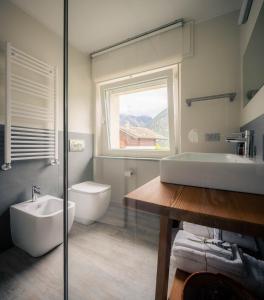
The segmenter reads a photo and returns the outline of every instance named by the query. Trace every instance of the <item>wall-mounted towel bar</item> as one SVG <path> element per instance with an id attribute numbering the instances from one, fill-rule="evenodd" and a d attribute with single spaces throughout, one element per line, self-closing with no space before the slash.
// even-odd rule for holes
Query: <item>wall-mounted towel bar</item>
<path id="1" fill-rule="evenodd" d="M 235 99 L 236 93 L 224 93 L 226 94 L 221 94 L 208 96 L 193 98 L 186 99 L 186 104 L 189 106 L 191 106 L 193 102 L 202 101 L 211 100 L 220 99 L 229 98 L 230 102 L 231 102 Z"/>
<path id="2" fill-rule="evenodd" d="M 50 65 L 14 47 L 9 43 L 5 43 L 4 47 L 5 59 L 5 111 L 6 115 L 5 128 L 5 154 L 4 163 L 1 170 L 7 170 L 11 168 L 11 162 L 20 160 L 43 159 L 49 159 L 51 164 L 53 165 L 58 163 L 58 140 L 57 117 L 57 71 L 56 67 Z"/>

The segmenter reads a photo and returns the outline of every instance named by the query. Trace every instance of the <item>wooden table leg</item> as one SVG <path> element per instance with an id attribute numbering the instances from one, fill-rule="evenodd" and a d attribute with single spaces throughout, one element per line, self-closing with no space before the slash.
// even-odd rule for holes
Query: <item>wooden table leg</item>
<path id="1" fill-rule="evenodd" d="M 155 300 L 167 300 L 168 286 L 169 268 L 170 262 L 171 242 L 172 224 L 172 220 L 165 216 L 160 215 L 160 229 L 159 242 L 158 259 L 157 268 L 156 285 L 156 289 Z"/>

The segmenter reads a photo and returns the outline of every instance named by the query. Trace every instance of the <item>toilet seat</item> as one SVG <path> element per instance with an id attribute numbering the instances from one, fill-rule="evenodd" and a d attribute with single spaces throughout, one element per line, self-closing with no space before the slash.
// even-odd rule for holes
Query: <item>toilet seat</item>
<path id="1" fill-rule="evenodd" d="M 86 182 L 79 183 L 72 186 L 72 190 L 78 192 L 90 194 L 96 194 L 104 192 L 108 190 L 110 190 L 111 186 L 109 185 L 98 183 L 90 181 L 84 181 Z"/>

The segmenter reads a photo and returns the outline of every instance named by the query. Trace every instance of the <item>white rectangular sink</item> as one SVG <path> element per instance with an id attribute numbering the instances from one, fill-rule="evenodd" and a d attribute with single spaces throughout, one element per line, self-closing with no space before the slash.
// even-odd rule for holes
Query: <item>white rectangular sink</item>
<path id="1" fill-rule="evenodd" d="M 231 154 L 211 153 L 199 153 L 184 153 L 162 159 L 160 162 L 160 177 L 162 182 L 194 186 L 219 189 L 252 193 L 264 194 L 264 163 L 256 161 L 236 155 Z"/>

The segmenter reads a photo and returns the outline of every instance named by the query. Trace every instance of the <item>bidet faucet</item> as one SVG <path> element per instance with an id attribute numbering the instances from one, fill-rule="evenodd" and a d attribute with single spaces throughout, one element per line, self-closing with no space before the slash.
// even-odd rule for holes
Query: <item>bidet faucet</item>
<path id="1" fill-rule="evenodd" d="M 254 155 L 253 138 L 254 132 L 249 130 L 245 130 L 245 131 L 238 133 L 234 133 L 233 136 L 229 137 L 226 137 L 226 142 L 232 143 L 243 144 L 243 156 L 248 158 L 248 157 L 252 158 Z M 238 152 L 237 154 L 239 154 Z"/>
<path id="2" fill-rule="evenodd" d="M 40 188 L 39 186 L 33 185 L 32 188 L 32 202 L 36 201 L 38 197 L 39 194 L 40 196 Z"/>

